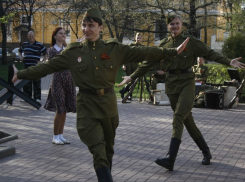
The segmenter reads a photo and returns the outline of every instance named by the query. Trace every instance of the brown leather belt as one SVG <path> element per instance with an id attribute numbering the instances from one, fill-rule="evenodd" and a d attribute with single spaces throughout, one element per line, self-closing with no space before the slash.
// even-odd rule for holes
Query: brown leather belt
<path id="1" fill-rule="evenodd" d="M 172 74 L 179 75 L 185 73 L 192 73 L 193 72 L 191 68 L 186 68 L 188 69 L 181 69 L 175 70 L 171 70 L 167 71 L 170 73 L 168 74 Z"/>
<path id="2" fill-rule="evenodd" d="M 114 91 L 114 87 L 109 87 L 111 88 L 96 89 L 79 89 L 79 93 L 80 92 L 84 94 L 94 95 L 98 96 L 102 96 L 113 91 Z"/>

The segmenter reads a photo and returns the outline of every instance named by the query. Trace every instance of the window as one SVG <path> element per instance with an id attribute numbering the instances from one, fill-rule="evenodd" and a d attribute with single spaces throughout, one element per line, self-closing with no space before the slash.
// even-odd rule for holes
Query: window
<path id="1" fill-rule="evenodd" d="M 128 20 L 126 27 L 126 29 L 124 29 L 124 36 L 130 39 L 134 39 L 134 31 L 129 29 L 129 28 L 134 29 L 134 21 L 132 20 Z"/>
<path id="2" fill-rule="evenodd" d="M 65 30 L 66 34 L 66 42 L 69 43 L 71 42 L 70 38 L 71 40 L 71 35 L 70 20 L 68 19 L 69 20 L 65 19 L 61 19 L 60 22 L 60 27 L 61 27 Z"/>
<path id="3" fill-rule="evenodd" d="M 160 40 L 167 37 L 167 27 L 166 23 L 163 19 L 162 17 L 162 20 L 157 19 L 155 23 L 155 31 L 158 33 L 155 33 L 155 39 L 157 40 L 161 39 Z"/>
<path id="4" fill-rule="evenodd" d="M 28 19 L 26 15 L 22 15 L 24 16 L 21 16 L 21 25 L 28 25 Z M 33 20 L 31 16 L 31 25 L 33 25 Z"/>
<path id="5" fill-rule="evenodd" d="M 7 42 L 12 42 L 12 22 L 10 22 L 6 24 L 6 29 L 7 31 L 6 30 L 7 34 Z"/>
<path id="6" fill-rule="evenodd" d="M 27 24 L 28 22 L 28 21 L 27 17 L 22 17 L 21 22 L 23 24 Z"/>

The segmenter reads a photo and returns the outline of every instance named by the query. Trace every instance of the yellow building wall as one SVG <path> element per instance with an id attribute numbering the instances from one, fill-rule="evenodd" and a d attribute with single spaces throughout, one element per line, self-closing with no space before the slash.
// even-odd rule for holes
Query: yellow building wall
<path id="1" fill-rule="evenodd" d="M 36 12 L 34 15 L 32 27 L 33 28 L 35 32 L 36 40 L 45 44 L 49 44 L 51 43 L 51 39 L 52 33 L 55 28 L 59 26 L 59 19 L 53 16 L 51 13 L 47 12 L 43 13 L 41 12 Z M 219 30 L 215 28 L 208 27 L 207 30 L 207 44 L 210 45 L 211 41 L 211 36 L 215 34 L 217 35 L 217 40 L 223 40 L 223 34 L 224 30 Z M 156 46 L 154 43 L 154 33 L 142 33 L 143 35 L 144 43 L 142 44 L 152 46 Z M 214 23 L 215 21 L 218 26 L 224 26 L 225 24 L 225 20 L 221 18 L 216 18 L 212 17 L 214 18 L 207 21 Z M 12 42 L 18 42 L 19 40 L 19 32 L 17 31 L 13 31 L 12 34 Z M 104 24 L 104 30 L 103 39 L 107 39 L 110 38 L 105 22 Z M 71 29 L 71 37 L 70 42 L 76 42 L 77 38 L 75 34 L 74 34 Z M 79 25 L 78 30 L 78 36 L 82 36 L 81 25 Z M 76 26 L 74 17 L 71 22 L 72 27 L 75 29 Z M 14 24 L 13 28 L 19 25 L 18 19 L 14 20 Z M 202 28 L 201 33 L 201 40 L 204 41 L 204 31 Z M 154 31 L 154 25 L 151 30 Z M 58 24 L 54 24 L 55 20 Z M 150 40 L 149 43 L 145 41 Z M 0 40 L 0 42 L 2 37 L 1 35 Z M 142 27 L 143 29 L 146 27 Z M 43 21 L 44 18 L 44 23 Z"/>

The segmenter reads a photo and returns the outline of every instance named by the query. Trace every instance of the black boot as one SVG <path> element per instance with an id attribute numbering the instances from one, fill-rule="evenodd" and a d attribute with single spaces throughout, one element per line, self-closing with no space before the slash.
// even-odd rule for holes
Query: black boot
<path id="1" fill-rule="evenodd" d="M 108 167 L 103 166 L 103 167 L 97 169 L 96 172 L 98 180 L 98 182 L 113 182 L 112 178 L 111 173 Z"/>
<path id="2" fill-rule="evenodd" d="M 166 158 L 159 158 L 154 162 L 157 164 L 163 167 L 164 167 L 170 171 L 173 171 L 174 164 L 178 151 L 181 141 L 182 140 L 180 140 L 176 138 L 172 138 L 171 141 L 169 149 L 169 151 Z"/>
<path id="3" fill-rule="evenodd" d="M 202 161 L 202 164 L 205 165 L 209 165 L 210 163 L 210 159 L 212 159 L 212 155 L 211 154 L 208 146 L 202 135 L 198 138 L 199 139 L 194 140 L 197 145 L 202 152 L 204 157 Z"/>
<path id="4" fill-rule="evenodd" d="M 112 169 L 112 161 L 109 161 L 110 165 L 110 172 Z"/>
<path id="5" fill-rule="evenodd" d="M 121 95 L 122 100 L 124 97 L 125 92 L 126 94 L 125 87 L 124 87 L 120 90 L 119 91 Z"/>

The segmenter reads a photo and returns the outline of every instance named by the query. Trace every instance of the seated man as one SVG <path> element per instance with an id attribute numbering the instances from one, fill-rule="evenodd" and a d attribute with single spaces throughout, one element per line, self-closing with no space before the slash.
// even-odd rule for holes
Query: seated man
<path id="1" fill-rule="evenodd" d="M 193 67 L 193 71 L 195 74 L 195 81 L 198 82 L 206 83 L 207 78 L 209 73 L 208 68 L 208 67 L 203 65 L 204 61 L 205 61 L 203 57 L 198 57 L 197 62 L 198 60 L 198 64 L 193 66 L 192 69 Z"/>

